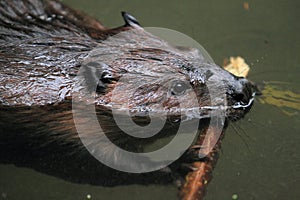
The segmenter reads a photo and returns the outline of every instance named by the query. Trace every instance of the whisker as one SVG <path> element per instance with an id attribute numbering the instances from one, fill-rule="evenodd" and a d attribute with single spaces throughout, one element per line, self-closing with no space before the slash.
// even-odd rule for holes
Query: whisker
<path id="1" fill-rule="evenodd" d="M 248 144 L 244 138 L 245 137 L 241 137 L 243 136 L 238 132 L 237 126 L 236 128 L 235 124 L 232 124 L 232 127 L 236 134 L 238 135 L 245 145 L 247 149 L 250 153 L 252 153 Z"/>
<path id="2" fill-rule="evenodd" d="M 240 125 L 238 121 L 235 125 L 237 126 L 248 139 L 252 140 L 252 139 L 247 133 L 245 130 L 246 129 L 243 129 Z"/>

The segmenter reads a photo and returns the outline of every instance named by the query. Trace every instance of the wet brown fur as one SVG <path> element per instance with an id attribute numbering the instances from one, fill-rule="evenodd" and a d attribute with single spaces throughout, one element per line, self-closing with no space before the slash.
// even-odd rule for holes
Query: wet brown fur
<path id="1" fill-rule="evenodd" d="M 142 175 L 129 174 L 118 172 L 102 165 L 90 155 L 81 143 L 74 125 L 73 117 L 71 108 L 73 80 L 88 54 L 102 41 L 113 35 L 134 28 L 126 25 L 111 29 L 104 26 L 98 21 L 79 11 L 70 8 L 55 0 L 0 0 L 0 93 L 0 149 L 6 149 L 0 153 L 1 161 L 22 166 L 28 166 L 47 173 L 72 181 L 108 185 L 135 183 L 146 183 L 161 182 L 168 182 L 172 179 L 171 175 L 163 172 L 157 172 L 160 176 L 154 176 L 150 173 Z M 163 77 L 165 71 L 172 74 L 179 74 L 178 80 L 190 78 L 185 65 L 187 59 L 182 59 L 178 56 L 161 50 L 148 48 L 139 48 L 129 52 L 129 56 L 113 61 L 112 71 L 116 79 L 125 71 L 134 74 L 136 70 L 130 64 L 138 65 L 143 62 L 164 66 L 164 68 L 156 68 L 158 74 Z M 114 125 L 110 111 L 103 105 L 96 105 L 97 116 L 101 126 L 112 141 L 129 150 L 140 151 L 131 144 L 140 142 L 125 135 Z M 137 99 L 132 100 L 132 107 L 146 103 L 153 104 L 159 101 L 149 94 L 158 94 L 158 88 L 153 84 L 141 89 L 136 94 Z M 207 105 L 207 91 L 202 84 L 196 81 L 194 85 L 198 100 L 203 105 Z M 98 97 L 105 102 L 110 101 L 116 82 L 112 81 Z M 151 142 L 169 134 L 168 129 L 176 128 L 170 119 L 162 131 L 163 135 L 156 136 L 146 142 Z M 239 79 L 219 68 L 214 69 L 230 83 Z M 166 109 L 178 106 L 178 102 L 170 97 L 163 104 Z M 79 122 L 84 124 L 88 119 L 83 116 Z M 125 92 L 119 94 L 120 99 L 127 97 Z M 234 112 L 243 115 L 245 110 Z M 127 143 L 128 139 L 132 139 L 133 143 Z M 130 87 L 126 85 L 122 87 Z"/>

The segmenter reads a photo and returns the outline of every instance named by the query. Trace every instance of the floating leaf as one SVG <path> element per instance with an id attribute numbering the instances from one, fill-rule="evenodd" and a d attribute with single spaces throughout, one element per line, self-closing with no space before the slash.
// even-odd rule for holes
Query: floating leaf
<path id="1" fill-rule="evenodd" d="M 230 57 L 229 62 L 226 66 L 223 67 L 224 69 L 237 76 L 242 77 L 246 77 L 248 75 L 250 68 L 249 66 L 242 57 L 238 56 L 239 57 Z M 225 60 L 224 63 L 226 62 Z"/>

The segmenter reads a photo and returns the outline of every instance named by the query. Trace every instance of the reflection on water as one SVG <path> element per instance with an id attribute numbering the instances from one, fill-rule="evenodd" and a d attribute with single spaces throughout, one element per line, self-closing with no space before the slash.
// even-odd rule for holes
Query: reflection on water
<path id="1" fill-rule="evenodd" d="M 281 84 L 277 82 L 266 82 L 263 90 L 262 91 L 262 97 L 258 99 L 262 104 L 267 104 L 275 106 L 281 109 L 283 113 L 289 116 L 295 116 L 299 114 L 300 108 L 300 94 L 294 92 L 287 89 L 287 90 L 282 89 Z M 284 85 L 289 84 L 288 82 Z"/>
<path id="2" fill-rule="evenodd" d="M 267 82 L 263 91 L 264 96 L 259 97 L 249 115 L 243 120 L 229 126 L 222 146 L 223 152 L 214 171 L 214 177 L 208 188 L 206 200 L 231 199 L 233 195 L 237 195 L 239 199 L 262 199 L 267 200 L 300 199 L 299 184 L 300 177 L 299 134 L 300 127 L 299 106 L 299 88 L 300 84 L 299 75 L 300 30 L 299 13 L 300 2 L 291 0 L 284 1 L 258 0 L 250 0 L 246 5 L 244 1 L 231 0 L 225 1 L 209 1 L 199 0 L 185 1 L 175 0 L 171 2 L 157 0 L 147 1 L 131 0 L 133 1 L 63 0 L 67 3 L 85 11 L 98 18 L 109 26 L 117 26 L 123 23 L 119 12 L 123 10 L 131 13 L 145 26 L 156 26 L 170 28 L 189 35 L 202 44 L 212 56 L 216 63 L 221 64 L 225 57 L 240 55 L 252 64 L 249 78 L 258 83 Z M 88 194 L 94 199 L 175 199 L 177 188 L 173 185 L 161 186 L 163 185 L 142 186 L 138 185 L 109 188 L 85 185 L 72 184 L 31 170 L 9 166 L 0 165 L 0 199 L 36 199 L 42 197 L 41 199 L 88 199 Z M 290 84 L 282 88 L 282 84 L 273 84 L 275 80 L 281 82 L 286 82 Z"/>

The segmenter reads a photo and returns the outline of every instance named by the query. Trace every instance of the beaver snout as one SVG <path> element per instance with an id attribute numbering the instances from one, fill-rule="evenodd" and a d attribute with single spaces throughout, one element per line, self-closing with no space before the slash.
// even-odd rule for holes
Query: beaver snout
<path id="1" fill-rule="evenodd" d="M 256 86 L 250 81 L 244 78 L 239 77 L 235 77 L 235 81 L 231 82 L 229 89 L 228 87 L 227 98 L 228 108 L 227 112 L 227 116 L 230 120 L 235 121 L 245 116 L 246 113 L 249 112 L 253 104 L 255 95 L 256 93 Z"/>
<path id="2" fill-rule="evenodd" d="M 238 77 L 237 78 L 237 86 L 233 87 L 231 92 L 231 96 L 234 101 L 236 101 L 235 105 L 247 106 L 249 104 L 251 104 L 251 102 L 255 93 L 254 90 L 255 86 L 248 80 L 244 78 Z M 249 105 L 250 108 L 251 105 Z"/>

